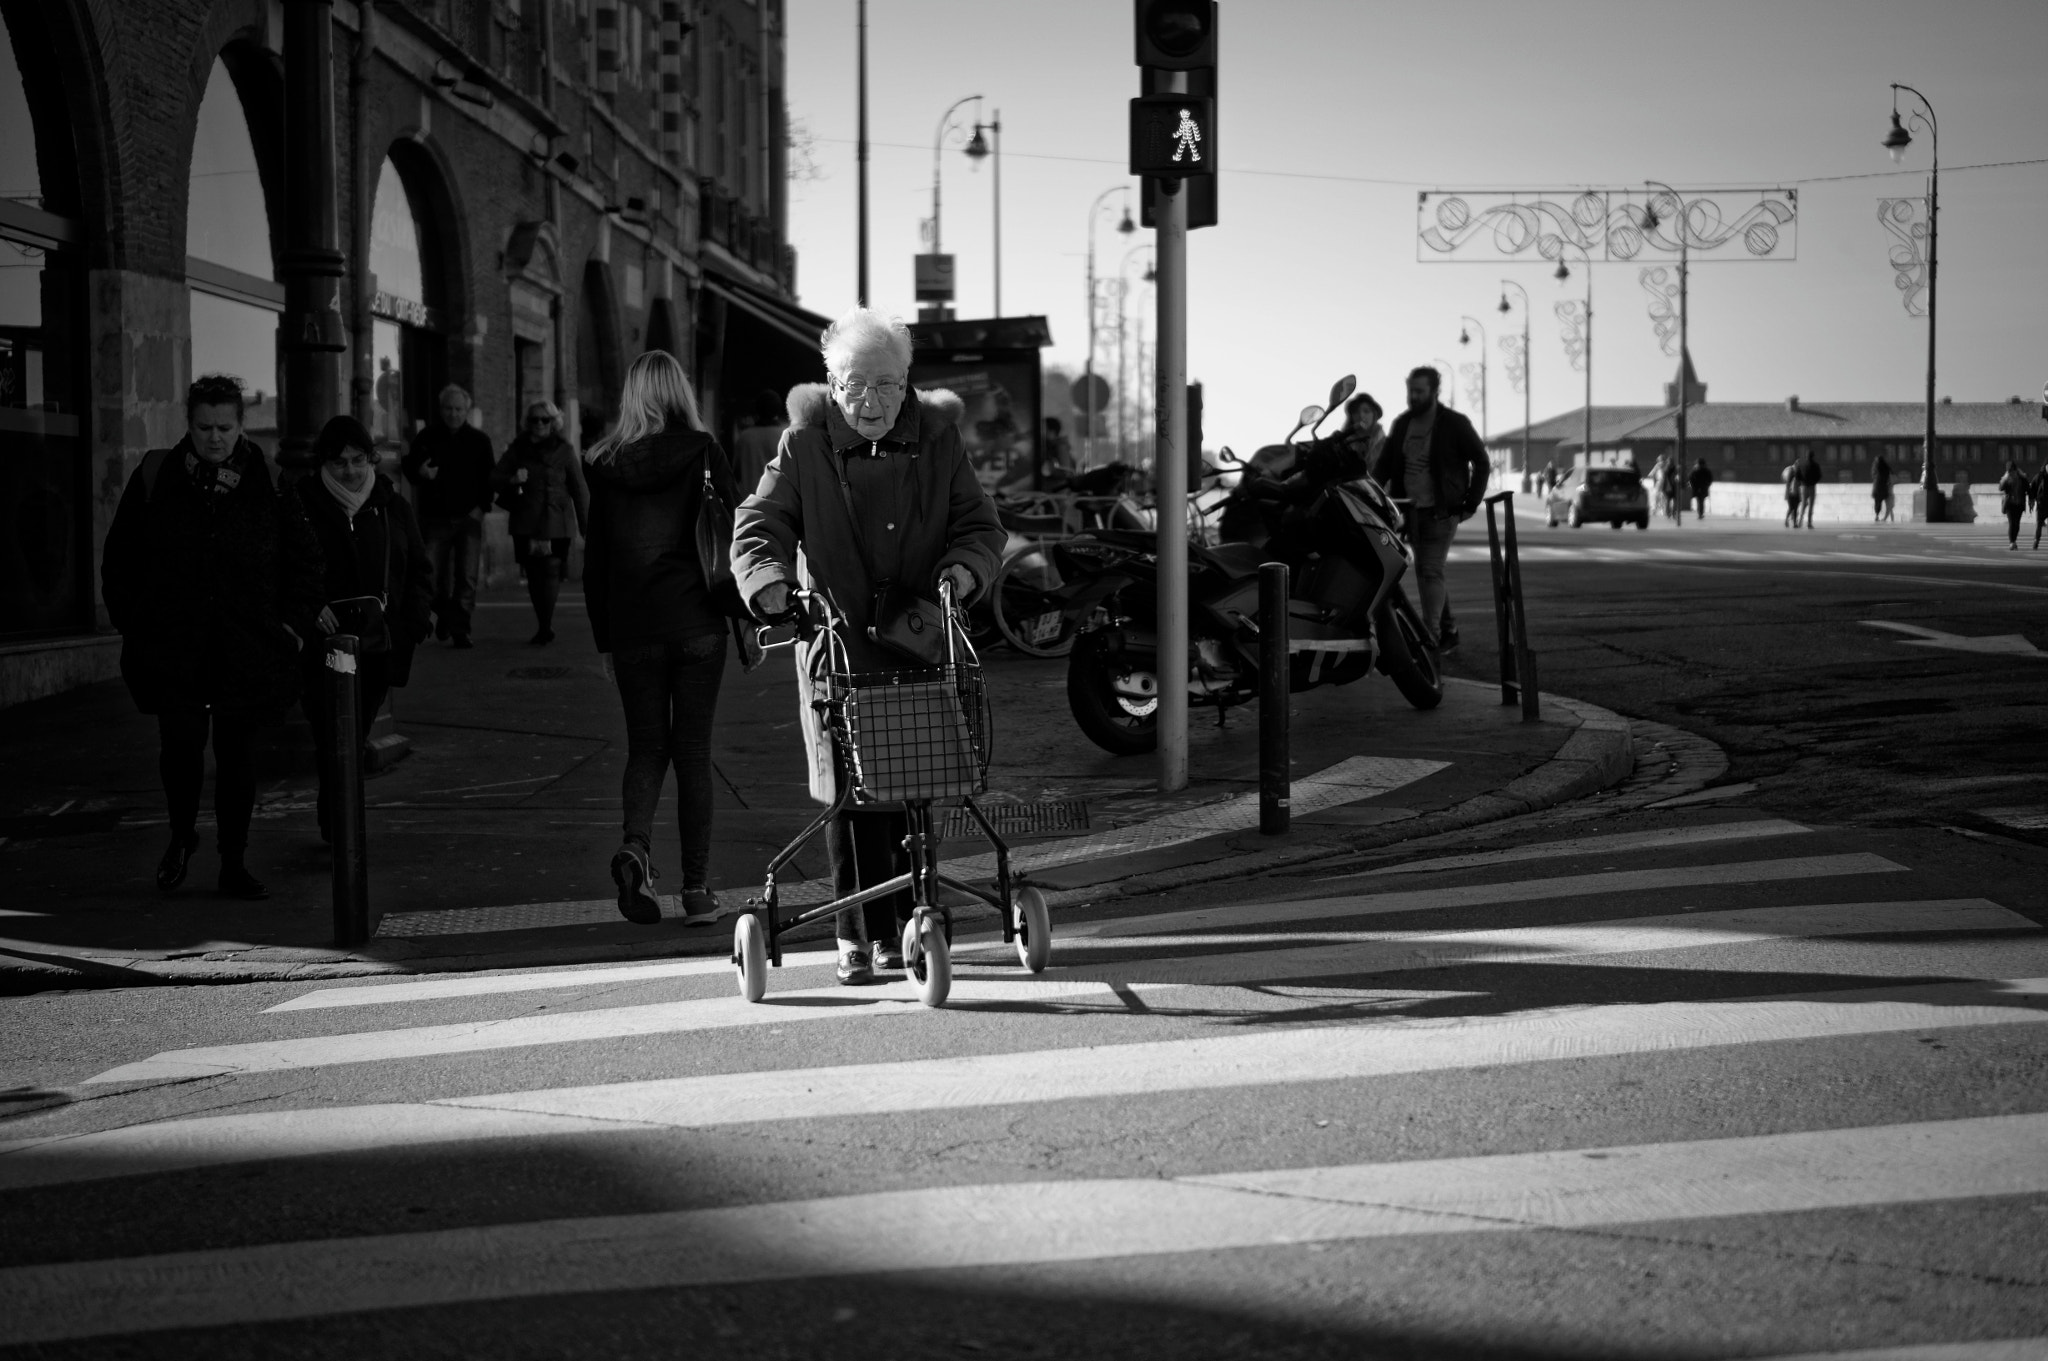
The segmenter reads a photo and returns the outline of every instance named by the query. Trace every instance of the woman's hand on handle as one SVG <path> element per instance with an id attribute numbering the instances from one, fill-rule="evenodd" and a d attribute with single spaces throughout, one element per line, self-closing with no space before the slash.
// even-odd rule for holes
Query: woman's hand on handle
<path id="1" fill-rule="evenodd" d="M 316 617 L 316 623 L 324 635 L 332 636 L 338 633 L 340 629 L 338 618 L 329 606 L 323 606 Z"/>
<path id="2" fill-rule="evenodd" d="M 786 582 L 777 581 L 769 584 L 756 593 L 750 605 L 756 617 L 765 621 L 779 620 L 789 612 L 790 602 L 789 588 Z"/>
<path id="3" fill-rule="evenodd" d="M 971 571 L 963 565 L 956 563 L 947 565 L 939 574 L 939 581 L 952 584 L 955 606 L 962 606 L 976 589 L 976 579 Z"/>

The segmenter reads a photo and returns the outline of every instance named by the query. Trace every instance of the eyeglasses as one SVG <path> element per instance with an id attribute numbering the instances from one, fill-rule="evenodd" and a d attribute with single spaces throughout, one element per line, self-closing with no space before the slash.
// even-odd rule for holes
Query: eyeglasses
<path id="1" fill-rule="evenodd" d="M 838 381 L 837 386 L 842 394 L 864 400 L 871 395 L 885 401 L 892 400 L 902 395 L 906 387 L 902 382 L 887 381 L 876 383 L 858 382 L 852 378 Z"/>

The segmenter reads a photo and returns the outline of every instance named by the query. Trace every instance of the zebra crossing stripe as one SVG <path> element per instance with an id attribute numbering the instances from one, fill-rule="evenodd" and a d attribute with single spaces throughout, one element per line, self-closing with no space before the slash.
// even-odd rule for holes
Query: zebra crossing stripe
<path id="1" fill-rule="evenodd" d="M 1368 1079 L 1384 1076 L 1850 1037 L 2048 1022 L 2048 977 L 1838 991 L 1791 997 L 1558 1008 L 1500 1016 L 1420 1020 L 1394 1018 L 1351 1025 L 1089 1047 L 638 1081 L 405 1103 L 210 1116 L 0 1145 L 0 1190 L 254 1161 L 455 1142 L 816 1119 Z"/>
<path id="2" fill-rule="evenodd" d="M 220 1327 L 371 1311 L 580 1294 L 871 1274 L 1035 1265 L 1424 1235 L 1524 1233 L 2048 1193 L 2048 1115 L 2026 1114 L 1709 1140 L 1170 1178 L 1115 1178 L 945 1187 L 686 1211 L 490 1225 L 424 1233 L 377 1235 L 0 1269 L 0 1346 L 186 1328 Z"/>
<path id="3" fill-rule="evenodd" d="M 1314 882 L 1325 883 L 1343 879 L 1383 877 L 1487 867 L 1494 865 L 1608 853 L 1634 853 L 1688 848 L 1704 845 L 1811 833 L 1811 828 L 1782 819 L 1770 818 L 1568 838 L 1497 850 L 1406 861 L 1365 870 L 1321 877 Z"/>
<path id="4" fill-rule="evenodd" d="M 1945 1343 L 1932 1343 L 1843 1352 L 1810 1353 L 1763 1358 L 1758 1361 L 2048 1361 L 2048 1336 L 2040 1337 Z"/>
<path id="5" fill-rule="evenodd" d="M 1060 926 L 1060 937 L 1138 935 L 1425 910 L 1436 910 L 1628 892 L 1644 892 L 1883 873 L 1905 873 L 1907 867 L 1868 852 L 1772 860 L 1606 872 L 1422 890 L 1230 904 Z"/>
<path id="6" fill-rule="evenodd" d="M 1752 909 L 1580 925 L 1446 933 L 1386 933 L 1345 944 L 1059 967 L 1038 978 L 964 976 L 953 988 L 954 1004 L 1083 1001 L 1129 988 L 1172 989 L 1441 968 L 1456 964 L 1513 963 L 1756 943 L 1811 936 L 1867 935 L 1910 930 L 1965 932 L 2033 931 L 2034 923 L 1985 900 L 1967 899 Z M 729 996 L 166 1051 L 88 1078 L 92 1084 L 171 1080 L 351 1064 L 668 1033 L 848 1018 L 923 1014 L 907 981 L 881 988 L 850 990 L 834 986 L 771 994 L 765 1005 Z M 1118 937 L 1076 943 L 1100 949 Z M 1828 960 L 1816 960 L 1815 972 L 1834 972 Z M 1143 948 L 1161 948 L 1149 937 Z"/>

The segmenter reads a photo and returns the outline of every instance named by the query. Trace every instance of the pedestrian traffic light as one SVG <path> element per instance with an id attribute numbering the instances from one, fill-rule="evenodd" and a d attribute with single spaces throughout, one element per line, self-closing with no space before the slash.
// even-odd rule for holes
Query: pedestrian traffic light
<path id="1" fill-rule="evenodd" d="M 1214 0 L 1134 0 L 1135 62 L 1141 69 L 1141 97 L 1131 105 L 1131 172 L 1142 177 L 1141 220 L 1147 228 L 1155 225 L 1158 196 L 1175 180 L 1178 192 L 1187 195 L 1187 224 L 1190 229 L 1217 224 L 1217 101 L 1218 7 Z"/>

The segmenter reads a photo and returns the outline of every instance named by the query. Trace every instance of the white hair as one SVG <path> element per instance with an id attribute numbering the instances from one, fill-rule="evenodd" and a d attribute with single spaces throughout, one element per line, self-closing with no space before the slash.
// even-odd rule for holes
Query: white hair
<path id="1" fill-rule="evenodd" d="M 908 328 L 900 318 L 890 317 L 870 308 L 855 307 L 834 321 L 821 335 L 820 347 L 828 375 L 836 379 L 843 377 L 857 356 L 884 348 L 906 371 L 912 360 L 913 347 Z"/>
<path id="2" fill-rule="evenodd" d="M 439 391 L 436 402 L 444 403 L 452 396 L 460 397 L 466 405 L 473 405 L 473 399 L 468 391 L 459 385 L 451 383 Z"/>

